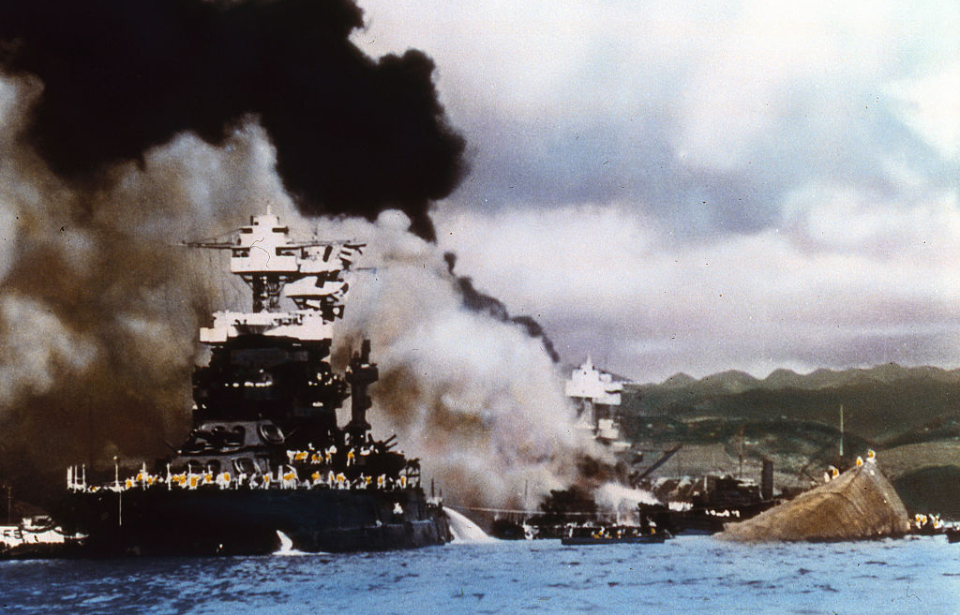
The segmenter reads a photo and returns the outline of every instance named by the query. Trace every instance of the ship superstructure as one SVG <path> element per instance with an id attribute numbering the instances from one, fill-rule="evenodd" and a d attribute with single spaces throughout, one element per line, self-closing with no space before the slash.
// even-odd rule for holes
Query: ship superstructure
<path id="1" fill-rule="evenodd" d="M 355 242 L 292 241 L 276 215 L 256 215 L 229 240 L 187 243 L 190 247 L 230 251 L 230 270 L 245 282 L 253 295 L 251 312 L 220 311 L 214 314 L 212 326 L 200 329 L 200 341 L 210 348 L 210 360 L 193 374 L 193 429 L 173 456 L 122 478 L 118 465 L 112 483 L 89 485 L 84 467 L 71 467 L 67 474 L 70 496 L 67 516 L 78 529 L 88 533 L 91 550 L 173 553 L 258 553 L 275 549 L 283 533 L 298 550 L 342 551 L 406 548 L 445 543 L 451 536 L 439 501 L 428 499 L 421 488 L 419 462 L 393 450 L 393 439 L 374 441 L 365 416 L 372 403 L 367 388 L 378 379 L 378 367 L 370 360 L 370 343 L 364 339 L 342 375 L 333 370 L 330 359 L 335 323 L 342 318 L 349 285 L 346 276 L 366 245 Z M 350 398 L 350 419 L 343 427 L 338 425 L 337 410 Z"/>
<path id="2" fill-rule="evenodd" d="M 572 370 L 571 377 L 565 384 L 565 394 L 573 399 L 577 407 L 578 419 L 577 427 L 590 432 L 600 442 L 611 447 L 616 452 L 623 452 L 630 448 L 630 443 L 621 439 L 618 418 L 615 411 L 621 403 L 623 383 L 615 379 L 613 375 L 595 367 L 589 356 L 582 365 Z"/>

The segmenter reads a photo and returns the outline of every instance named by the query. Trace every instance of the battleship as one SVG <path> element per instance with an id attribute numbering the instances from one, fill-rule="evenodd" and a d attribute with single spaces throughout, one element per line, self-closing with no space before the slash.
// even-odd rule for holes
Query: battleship
<path id="1" fill-rule="evenodd" d="M 225 239 L 186 243 L 193 248 L 229 251 L 231 273 L 241 278 L 252 294 L 251 312 L 215 312 L 212 326 L 200 328 L 199 341 L 209 348 L 209 361 L 194 370 L 192 431 L 170 457 L 125 473 L 116 459 L 112 480 L 97 482 L 89 479 L 86 465 L 67 468 L 67 491 L 60 516 L 65 530 L 83 535 L 83 552 L 98 555 L 146 554 L 173 555 L 264 554 L 284 546 L 307 552 L 378 551 L 440 545 L 453 539 L 441 500 L 423 491 L 419 461 L 394 450 L 396 437 L 375 441 L 365 414 L 373 406 L 368 387 L 378 380 L 378 366 L 371 361 L 369 340 L 363 340 L 341 375 L 331 364 L 334 324 L 343 318 L 349 273 L 366 244 L 354 242 L 295 241 L 274 214 L 252 216 L 249 223 Z M 341 427 L 336 414 L 349 399 L 349 420 Z"/>

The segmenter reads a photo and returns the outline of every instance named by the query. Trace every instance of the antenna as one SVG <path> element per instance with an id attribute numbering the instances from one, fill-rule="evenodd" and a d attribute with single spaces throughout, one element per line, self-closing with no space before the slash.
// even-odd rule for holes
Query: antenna
<path id="1" fill-rule="evenodd" d="M 842 462 L 844 455 L 844 421 L 843 406 L 841 403 L 839 410 L 839 428 L 840 432 L 839 445 L 839 456 Z"/>

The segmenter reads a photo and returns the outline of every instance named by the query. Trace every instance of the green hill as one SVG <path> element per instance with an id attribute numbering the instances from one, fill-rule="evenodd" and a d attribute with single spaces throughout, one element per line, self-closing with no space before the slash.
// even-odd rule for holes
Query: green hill
<path id="1" fill-rule="evenodd" d="M 941 467 L 960 463 L 960 371 L 928 367 L 907 368 L 892 363 L 868 369 L 820 370 L 804 375 L 781 369 L 760 380 L 742 372 L 729 371 L 697 380 L 681 374 L 659 384 L 626 385 L 620 415 L 626 437 L 653 448 L 683 443 L 686 468 L 706 468 L 697 464 L 696 452 L 721 446 L 730 460 L 743 457 L 755 468 L 762 458 L 774 459 L 780 480 L 802 486 L 821 479 L 828 465 L 838 463 L 840 406 L 844 409 L 844 448 L 847 463 L 870 448 L 877 450 L 882 468 L 899 488 L 915 484 L 917 493 L 906 493 L 903 500 L 936 512 L 940 500 L 951 515 L 960 515 L 960 507 L 954 506 L 955 492 L 931 476 L 944 474 Z M 884 467 L 885 451 L 891 463 Z"/>

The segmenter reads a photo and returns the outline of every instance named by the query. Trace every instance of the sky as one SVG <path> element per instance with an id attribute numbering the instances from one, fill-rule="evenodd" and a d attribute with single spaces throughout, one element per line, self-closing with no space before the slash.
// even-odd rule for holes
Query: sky
<path id="1" fill-rule="evenodd" d="M 452 125 L 466 137 L 470 173 L 454 193 L 434 206 L 432 213 L 440 247 L 458 254 L 456 271 L 504 302 L 511 313 L 537 317 L 566 361 L 578 362 L 588 355 L 605 368 L 641 382 L 658 381 L 680 371 L 698 377 L 734 368 L 762 378 L 778 367 L 804 372 L 884 364 L 960 366 L 960 205 L 960 5 L 954 2 L 831 2 L 554 0 L 550 1 L 360 0 L 367 27 L 353 34 L 354 43 L 373 57 L 420 48 L 436 62 L 436 85 Z"/>

